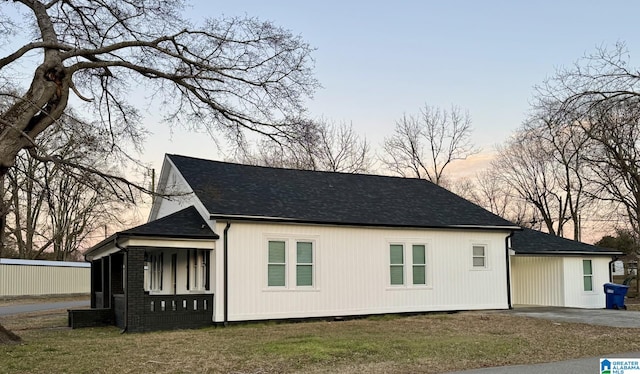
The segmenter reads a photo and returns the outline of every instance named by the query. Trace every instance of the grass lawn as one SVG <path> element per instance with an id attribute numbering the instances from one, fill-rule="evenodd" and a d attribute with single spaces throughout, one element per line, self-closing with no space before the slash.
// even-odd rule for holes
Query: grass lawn
<path id="1" fill-rule="evenodd" d="M 247 324 L 191 330 L 122 335 L 116 327 L 69 330 L 66 326 L 66 312 L 52 311 L 19 316 L 0 317 L 0 323 L 23 338 L 23 344 L 0 345 L 0 372 L 22 373 L 77 372 L 127 373 L 150 372 L 178 373 L 182 372 L 239 373 L 313 372 L 318 373 L 399 373 L 416 372 L 433 373 L 489 366 L 544 362 L 590 356 L 604 356 L 611 353 L 640 350 L 639 329 L 624 329 L 547 321 L 492 312 L 472 312 L 410 316 L 384 316 L 338 322 L 272 323 Z"/>

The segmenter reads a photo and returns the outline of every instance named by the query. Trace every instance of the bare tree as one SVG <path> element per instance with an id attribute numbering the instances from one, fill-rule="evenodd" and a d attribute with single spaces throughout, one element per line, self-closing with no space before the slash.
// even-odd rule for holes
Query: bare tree
<path id="1" fill-rule="evenodd" d="M 425 179 L 437 184 L 442 184 L 445 169 L 452 161 L 464 159 L 480 151 L 471 142 L 472 125 L 469 114 L 454 106 L 449 111 L 425 105 L 417 116 L 404 116 L 397 122 L 393 135 L 385 139 L 383 144 L 384 154 L 382 161 L 392 172 L 405 177 L 413 177 Z"/>
<path id="2" fill-rule="evenodd" d="M 640 97 L 632 99 L 626 99 L 615 107 L 610 104 L 602 111 L 591 110 L 592 116 L 580 125 L 585 132 L 596 144 L 585 158 L 593 172 L 592 182 L 596 187 L 593 195 L 602 200 L 612 202 L 619 205 L 633 230 L 640 238 Z"/>
<path id="3" fill-rule="evenodd" d="M 560 103 L 559 112 L 562 116 L 569 112 L 573 115 L 590 112 L 591 110 L 602 111 L 615 106 L 619 103 L 640 96 L 640 74 L 638 69 L 630 66 L 630 54 L 624 42 L 618 42 L 612 47 L 600 46 L 592 53 L 586 55 L 570 67 L 559 69 L 542 84 L 536 87 L 536 96 L 538 100 Z"/>
<path id="4" fill-rule="evenodd" d="M 537 88 L 537 99 L 540 104 L 554 107 L 555 118 L 571 118 L 563 124 L 573 136 L 583 140 L 581 161 L 588 167 L 588 173 L 580 173 L 591 185 L 588 192 L 591 197 L 603 202 L 617 205 L 633 231 L 640 237 L 640 173 L 639 165 L 640 159 L 640 75 L 637 68 L 630 67 L 628 51 L 623 43 L 619 43 L 613 48 L 600 47 L 593 53 L 581 59 L 572 67 L 560 70 Z"/>
<path id="5" fill-rule="evenodd" d="M 591 174 L 585 158 L 591 151 L 591 144 L 587 136 L 573 128 L 575 118 L 572 114 L 559 111 L 560 103 L 554 102 L 545 102 L 540 100 L 522 127 L 522 137 L 535 138 L 534 145 L 538 154 L 551 166 L 540 170 L 548 174 L 545 179 L 553 181 L 552 186 L 554 190 L 549 193 L 554 196 L 558 210 L 550 216 L 557 214 L 557 235 L 564 236 L 564 222 L 572 223 L 574 240 L 580 240 L 580 227 L 581 213 L 592 201 L 588 189 L 590 187 L 589 180 Z M 543 217 L 549 215 L 543 213 Z"/>
<path id="6" fill-rule="evenodd" d="M 58 260 L 68 260 L 75 257 L 83 245 L 89 245 L 85 240 L 106 225 L 113 226 L 122 221 L 120 212 L 127 208 L 126 200 L 122 201 L 112 189 L 105 186 L 102 178 L 89 171 L 70 173 L 58 164 L 43 162 L 33 157 L 27 152 L 23 151 L 18 156 L 16 165 L 6 175 L 7 185 L 11 201 L 7 224 L 12 240 L 15 244 L 18 258 L 52 258 Z M 111 135 L 97 133 L 96 128 L 84 128 L 71 123 L 57 122 L 55 127 L 49 129 L 37 140 L 38 146 L 49 154 L 69 160 L 82 159 L 93 164 L 93 168 L 115 175 L 116 170 L 109 170 L 109 161 L 105 160 L 106 151 L 97 152 Z M 120 162 L 117 166 L 125 168 L 126 163 Z M 118 139 L 124 140 L 121 135 L 116 135 Z M 68 126 L 59 127 L 60 123 Z"/>
<path id="7" fill-rule="evenodd" d="M 523 130 L 518 132 L 509 139 L 505 145 L 498 148 L 499 154 L 491 164 L 502 183 L 508 185 L 515 195 L 535 208 L 550 234 L 562 236 L 563 228 L 567 220 L 566 216 L 567 204 L 556 174 L 556 165 L 548 145 L 539 137 L 529 131 Z"/>
<path id="8" fill-rule="evenodd" d="M 32 157 L 66 166 L 68 172 L 95 171 L 90 163 L 74 162 L 44 154 L 35 141 L 41 133 L 69 113 L 68 106 L 74 94 L 83 113 L 95 119 L 91 121 L 78 119 L 78 123 L 96 126 L 109 134 L 113 129 L 140 125 L 141 119 L 131 93 L 132 87 L 143 87 L 152 94 L 150 101 L 159 105 L 166 121 L 225 135 L 229 139 L 242 141 L 247 130 L 275 139 L 290 139 L 300 131 L 300 118 L 304 115 L 303 102 L 318 86 L 312 75 L 312 48 L 299 37 L 271 23 L 248 17 L 210 19 L 200 26 L 193 26 L 181 17 L 183 2 L 178 0 L 103 1 L 83 0 L 0 0 L 0 17 L 5 18 L 3 8 L 13 6 L 25 13 L 26 24 L 0 22 L 0 40 L 11 34 L 36 36 L 0 59 L 0 101 L 7 102 L 0 112 L 0 178 L 14 165 L 19 151 L 28 149 Z M 128 180 L 98 172 L 102 177 L 103 187 L 111 188 L 129 198 L 128 189 L 133 186 Z M 28 88 L 21 88 L 21 81 L 11 73 L 16 66 L 32 68 L 33 76 Z"/>
<path id="9" fill-rule="evenodd" d="M 452 188 L 455 193 L 480 206 L 490 211 L 495 214 L 508 219 L 509 207 L 512 200 L 508 191 L 508 186 L 504 184 L 499 176 L 495 175 L 495 170 L 489 169 L 477 173 L 473 179 L 467 178 L 456 181 Z"/>
<path id="10" fill-rule="evenodd" d="M 236 159 L 244 163 L 276 167 L 284 167 L 297 169 L 355 173 L 365 173 L 371 170 L 373 158 L 369 144 L 365 138 L 358 135 L 354 130 L 352 124 L 342 123 L 335 123 L 322 119 L 308 123 L 305 127 L 306 131 L 300 136 L 287 143 L 278 143 L 268 139 L 264 139 L 258 143 L 257 150 L 253 151 L 247 147 L 242 148 Z"/>
<path id="11" fill-rule="evenodd" d="M 535 208 L 519 196 L 509 184 L 504 182 L 501 171 L 494 167 L 490 167 L 489 169 L 479 172 L 472 178 L 465 178 L 456 180 L 452 185 L 452 191 L 459 195 L 491 212 L 508 220 L 519 226 L 540 229 L 543 223 Z"/>
<path id="12" fill-rule="evenodd" d="M 10 201 L 8 213 L 11 217 L 11 224 L 7 225 L 8 231 L 15 241 L 18 258 L 36 258 L 52 245 L 52 241 L 46 239 L 42 219 L 45 214 L 43 210 L 46 206 L 46 191 L 40 183 L 44 182 L 44 171 L 38 167 L 39 162 L 24 153 L 22 157 L 18 157 L 16 165 L 6 176 Z"/>

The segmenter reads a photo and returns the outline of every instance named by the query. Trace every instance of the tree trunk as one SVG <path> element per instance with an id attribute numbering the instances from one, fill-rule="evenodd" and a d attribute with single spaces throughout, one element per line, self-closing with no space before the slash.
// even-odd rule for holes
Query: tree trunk
<path id="1" fill-rule="evenodd" d="M 6 226 L 6 219 L 9 209 L 9 205 L 6 199 L 5 193 L 6 193 L 5 185 L 4 183 L 5 179 L 4 175 L 0 175 L 0 257 L 1 259 L 5 252 Z"/>

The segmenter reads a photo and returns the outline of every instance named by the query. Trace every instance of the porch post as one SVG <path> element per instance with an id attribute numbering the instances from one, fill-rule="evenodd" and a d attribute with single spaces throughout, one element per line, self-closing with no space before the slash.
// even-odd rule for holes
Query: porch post
<path id="1" fill-rule="evenodd" d="M 103 257 L 104 264 L 102 273 L 103 279 L 103 303 L 102 308 L 111 308 L 111 297 L 112 299 L 111 290 L 111 256 L 110 255 Z"/>
<path id="2" fill-rule="evenodd" d="M 96 303 L 96 288 L 97 284 L 96 283 L 97 271 L 96 267 L 98 266 L 98 262 L 94 260 L 92 262 L 91 260 L 90 277 L 90 306 L 92 309 L 97 308 Z"/>
<path id="3" fill-rule="evenodd" d="M 144 312 L 145 308 L 144 301 L 144 249 L 140 248 L 133 248 L 129 247 L 126 256 L 126 287 L 125 291 L 126 307 L 126 329 L 130 332 L 140 332 L 144 331 Z"/>

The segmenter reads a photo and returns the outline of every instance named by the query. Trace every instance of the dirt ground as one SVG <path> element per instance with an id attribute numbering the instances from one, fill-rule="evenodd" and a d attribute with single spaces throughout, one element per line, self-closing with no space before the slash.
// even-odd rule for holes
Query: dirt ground
<path id="1" fill-rule="evenodd" d="M 19 343 L 22 341 L 20 337 L 5 328 L 0 324 L 0 345 L 5 344 L 12 344 Z"/>

